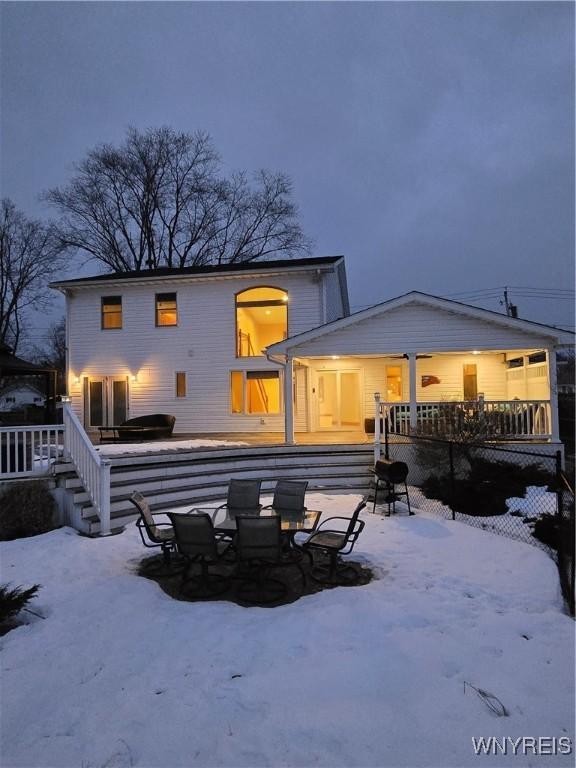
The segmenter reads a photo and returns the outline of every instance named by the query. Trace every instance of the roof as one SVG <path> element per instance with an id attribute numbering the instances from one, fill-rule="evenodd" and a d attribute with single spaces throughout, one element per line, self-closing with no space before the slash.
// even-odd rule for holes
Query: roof
<path id="1" fill-rule="evenodd" d="M 53 368 L 38 365 L 24 360 L 13 355 L 10 348 L 6 344 L 0 343 L 0 376 L 28 375 L 43 374 L 48 373 L 54 370 Z"/>
<path id="2" fill-rule="evenodd" d="M 293 270 L 300 269 L 311 269 L 332 266 L 343 260 L 343 255 L 334 256 L 243 262 L 218 265 L 193 266 L 181 268 L 162 268 L 147 270 L 106 273 L 92 276 L 50 283 L 51 288 L 65 289 L 69 287 L 87 285 L 124 280 L 153 280 L 186 276 L 195 277 L 207 277 L 248 272 L 266 272 L 281 269 Z"/>
<path id="3" fill-rule="evenodd" d="M 523 319 L 510 317 L 501 313 L 477 307 L 460 302 L 435 296 L 418 291 L 412 291 L 395 298 L 379 303 L 368 308 L 294 336 L 272 345 L 267 348 L 267 353 L 271 355 L 284 354 L 289 350 L 304 343 L 350 326 L 380 314 L 393 310 L 411 303 L 417 303 L 465 315 L 531 334 L 537 334 L 555 339 L 557 344 L 570 345 L 574 343 L 575 336 L 574 332 L 561 329 L 548 325 Z"/>

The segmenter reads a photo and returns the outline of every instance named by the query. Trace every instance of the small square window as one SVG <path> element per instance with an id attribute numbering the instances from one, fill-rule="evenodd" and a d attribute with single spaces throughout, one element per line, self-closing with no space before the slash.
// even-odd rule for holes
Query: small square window
<path id="1" fill-rule="evenodd" d="M 176 397 L 181 398 L 186 397 L 186 372 L 176 372 Z"/>
<path id="2" fill-rule="evenodd" d="M 101 298 L 101 325 L 102 329 L 122 329 L 122 296 L 109 296 Z"/>
<path id="3" fill-rule="evenodd" d="M 156 326 L 176 326 L 178 321 L 177 312 L 177 304 L 176 293 L 163 293 L 159 294 L 156 294 Z"/>

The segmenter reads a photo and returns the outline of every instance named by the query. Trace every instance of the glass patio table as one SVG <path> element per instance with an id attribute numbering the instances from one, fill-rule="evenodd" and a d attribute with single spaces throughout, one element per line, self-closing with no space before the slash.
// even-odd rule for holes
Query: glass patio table
<path id="1" fill-rule="evenodd" d="M 259 513 L 252 513 L 261 517 L 280 516 L 281 520 L 281 533 L 289 540 L 291 545 L 297 547 L 295 540 L 296 533 L 311 533 L 315 530 L 321 515 L 321 511 L 306 509 L 301 513 L 290 511 L 275 510 L 267 507 L 261 509 Z M 188 514 L 203 513 L 210 514 L 216 532 L 230 534 L 237 530 L 236 520 L 244 513 L 235 513 L 225 507 L 220 509 L 208 508 L 192 508 Z"/>

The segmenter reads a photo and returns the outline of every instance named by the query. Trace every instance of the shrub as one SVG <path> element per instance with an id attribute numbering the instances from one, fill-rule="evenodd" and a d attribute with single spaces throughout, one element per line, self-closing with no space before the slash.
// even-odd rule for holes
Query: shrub
<path id="1" fill-rule="evenodd" d="M 0 488 L 0 540 L 8 540 L 35 535 L 46 532 L 54 528 L 54 520 L 56 509 L 56 505 L 45 481 L 35 480 L 9 483 Z"/>
<path id="2" fill-rule="evenodd" d="M 537 539 L 551 548 L 557 550 L 561 548 L 564 543 L 571 541 L 570 524 L 566 518 L 546 513 L 540 516 L 535 522 L 532 531 L 532 535 Z"/>
<path id="3" fill-rule="evenodd" d="M 11 589 L 9 584 L 0 585 L 0 625 L 12 620 L 25 606 L 29 601 L 35 597 L 40 588 L 37 584 L 28 589 L 24 589 L 21 587 L 16 587 Z"/>

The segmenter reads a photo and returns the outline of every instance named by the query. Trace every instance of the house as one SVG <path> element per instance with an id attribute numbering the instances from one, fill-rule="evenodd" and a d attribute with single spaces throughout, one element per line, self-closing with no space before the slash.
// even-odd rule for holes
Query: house
<path id="1" fill-rule="evenodd" d="M 414 291 L 350 316 L 343 256 L 102 275 L 52 284 L 66 295 L 69 397 L 86 431 L 144 414 L 163 412 L 175 415 L 177 433 L 285 432 L 286 442 L 339 435 L 344 443 L 363 437 L 375 414 L 377 392 L 391 422 L 398 431 L 434 431 L 448 427 L 462 414 L 479 414 L 498 439 L 557 442 L 558 420 L 556 397 L 556 349 L 573 343 L 573 333 Z"/>
<path id="2" fill-rule="evenodd" d="M 267 358 L 263 349 L 271 344 L 348 315 L 349 310 L 344 259 L 338 256 L 275 261 L 110 274 L 53 283 L 66 297 L 67 359 L 68 394 L 73 408 L 87 432 L 105 424 L 119 424 L 127 418 L 153 413 L 168 413 L 175 416 L 177 433 L 279 432 L 284 430 L 282 365 Z M 307 429 L 304 377 L 296 375 L 298 428 Z"/>
<path id="3" fill-rule="evenodd" d="M 17 381 L 6 386 L 0 392 L 0 412 L 13 411 L 28 406 L 44 406 L 46 399 L 45 394 L 38 388 L 29 382 Z"/>

